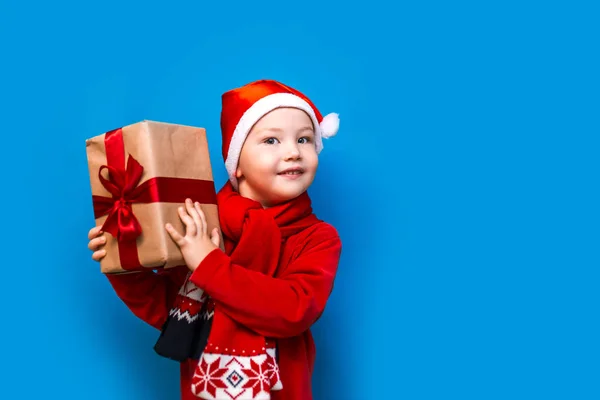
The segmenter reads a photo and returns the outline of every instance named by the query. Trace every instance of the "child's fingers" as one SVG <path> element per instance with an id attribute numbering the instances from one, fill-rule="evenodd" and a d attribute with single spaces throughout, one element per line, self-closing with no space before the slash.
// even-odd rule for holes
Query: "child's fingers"
<path id="1" fill-rule="evenodd" d="M 88 239 L 90 240 L 102 233 L 101 230 L 102 226 L 96 226 L 92 228 L 91 228 L 88 233 Z"/>
<path id="2" fill-rule="evenodd" d="M 92 254 L 92 259 L 96 261 L 100 261 L 106 254 L 106 250 L 104 249 L 96 251 Z"/>
<path id="3" fill-rule="evenodd" d="M 173 240 L 179 247 L 183 246 L 184 243 L 185 245 L 185 238 L 178 232 L 177 232 L 171 224 L 167 223 L 165 226 L 165 228 Z"/>
<path id="4" fill-rule="evenodd" d="M 214 228 L 212 231 L 211 240 L 213 244 L 217 247 L 221 246 L 220 245 L 220 238 L 219 233 L 217 228 Z"/>
<path id="5" fill-rule="evenodd" d="M 99 236 L 101 237 L 97 237 L 89 241 L 88 246 L 89 249 L 93 251 L 95 251 L 99 249 L 100 247 L 106 243 L 106 238 L 103 236 Z"/>
<path id="6" fill-rule="evenodd" d="M 190 199 L 186 199 L 186 206 L 188 213 L 192 218 L 195 224 L 198 231 L 201 231 L 201 220 L 199 214 L 198 216 L 198 211 L 194 204 Z"/>
<path id="7" fill-rule="evenodd" d="M 197 201 L 195 204 L 196 211 L 197 210 L 201 221 L 200 228 L 201 232 L 206 235 L 207 233 L 207 224 L 205 215 L 202 210 L 199 203 Z"/>
<path id="8" fill-rule="evenodd" d="M 194 221 L 187 213 L 181 205 L 178 209 L 179 215 L 186 227 L 186 235 L 196 236 L 197 232 L 197 227 Z"/>

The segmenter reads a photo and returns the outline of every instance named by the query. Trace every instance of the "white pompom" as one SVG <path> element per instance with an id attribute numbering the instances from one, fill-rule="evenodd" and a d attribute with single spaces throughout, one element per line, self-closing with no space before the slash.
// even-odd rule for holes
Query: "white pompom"
<path id="1" fill-rule="evenodd" d="M 323 138 L 329 138 L 334 136 L 337 134 L 339 127 L 339 118 L 338 114 L 334 113 L 330 113 L 324 117 L 320 125 L 321 130 Z"/>

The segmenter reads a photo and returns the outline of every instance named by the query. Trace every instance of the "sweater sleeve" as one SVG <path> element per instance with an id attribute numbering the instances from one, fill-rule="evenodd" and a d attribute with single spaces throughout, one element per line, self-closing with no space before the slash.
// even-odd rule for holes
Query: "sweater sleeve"
<path id="1" fill-rule="evenodd" d="M 175 298 L 184 279 L 187 268 L 175 267 L 177 268 L 154 272 L 150 270 L 127 274 L 106 275 L 109 282 L 118 296 L 134 315 L 155 328 L 160 330 L 167 318 L 170 308 L 174 304 Z"/>
<path id="2" fill-rule="evenodd" d="M 278 277 L 273 277 L 247 269 L 243 266 L 232 263 L 230 257 L 218 249 L 213 250 L 200 264 L 191 275 L 191 281 L 199 287 L 204 289 L 231 318 L 250 329 L 266 337 L 280 338 L 296 336 L 307 330 L 321 315 L 332 290 L 341 252 L 341 242 L 337 233 L 332 228 L 314 235 L 307 243 L 303 243 L 302 253 L 286 267 Z"/>

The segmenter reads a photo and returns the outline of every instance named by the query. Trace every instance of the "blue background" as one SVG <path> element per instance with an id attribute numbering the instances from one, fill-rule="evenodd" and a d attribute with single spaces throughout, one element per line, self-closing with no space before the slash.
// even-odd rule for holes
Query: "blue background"
<path id="1" fill-rule="evenodd" d="M 2 330 L 2 398 L 178 399 L 178 367 L 152 351 L 158 333 L 135 318 L 116 297 L 87 250 L 87 233 L 93 222 L 84 140 L 115 127 L 146 119 L 204 126 L 208 130 L 217 186 L 226 180 L 220 156 L 220 93 L 255 79 L 276 78 L 307 93 L 323 112 L 340 112 L 341 131 L 324 145 L 319 176 L 310 191 L 317 214 L 338 227 L 345 245 L 336 286 L 325 315 L 314 328 L 318 349 L 315 383 L 315 399 L 600 399 L 598 330 L 600 225 L 598 189 L 599 155 L 598 9 L 582 2 L 382 2 L 242 2 L 174 2 L 171 7 L 145 2 L 5 2 L 0 3 L 1 107 L 3 206 Z"/>

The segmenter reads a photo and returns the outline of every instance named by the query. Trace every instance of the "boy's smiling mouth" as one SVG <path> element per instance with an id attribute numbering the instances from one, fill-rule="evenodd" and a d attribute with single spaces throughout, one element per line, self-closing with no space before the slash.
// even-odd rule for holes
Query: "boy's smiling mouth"
<path id="1" fill-rule="evenodd" d="M 300 167 L 293 167 L 284 170 L 278 173 L 278 175 L 280 175 L 288 177 L 297 177 L 303 174 L 305 170 Z"/>

